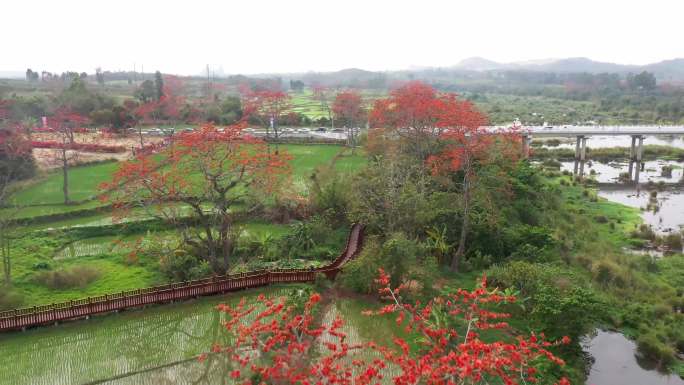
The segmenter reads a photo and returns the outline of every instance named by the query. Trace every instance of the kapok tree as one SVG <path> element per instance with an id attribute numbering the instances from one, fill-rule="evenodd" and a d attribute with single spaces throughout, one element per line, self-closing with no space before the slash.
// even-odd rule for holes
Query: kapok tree
<path id="1" fill-rule="evenodd" d="M 243 104 L 245 112 L 251 114 L 260 120 L 261 124 L 266 127 L 267 137 L 270 137 L 270 132 L 272 132 L 277 143 L 281 132 L 278 123 L 282 117 L 291 111 L 291 102 L 290 97 L 286 92 L 276 89 L 270 89 L 254 91 L 248 89 L 244 89 L 242 94 L 243 100 Z"/>
<path id="2" fill-rule="evenodd" d="M 450 266 L 451 270 L 458 271 L 462 259 L 466 251 L 467 235 L 470 230 L 472 193 L 480 180 L 481 172 L 488 164 L 496 162 L 501 163 L 514 164 L 518 157 L 517 145 L 518 139 L 517 132 L 513 129 L 503 129 L 496 132 L 490 131 L 479 125 L 459 125 L 456 121 L 453 126 L 441 132 L 439 139 L 442 145 L 441 152 L 428 157 L 427 161 L 435 175 L 441 174 L 461 178 L 462 204 L 462 221 L 458 245 L 451 259 Z"/>
<path id="3" fill-rule="evenodd" d="M 435 174 L 445 172 L 455 175 L 461 172 L 461 185 L 463 214 L 458 246 L 452 256 L 450 265 L 452 270 L 456 271 L 466 250 L 466 240 L 470 225 L 472 191 L 479 168 L 487 158 L 492 145 L 500 138 L 507 138 L 509 133 L 499 133 L 498 137 L 484 127 L 487 122 L 486 116 L 477 110 L 469 101 L 460 99 L 454 93 L 439 93 L 430 86 L 420 82 L 411 82 L 391 92 L 389 98 L 377 100 L 371 113 L 371 119 L 374 127 L 382 127 L 392 130 L 403 139 L 411 153 L 431 168 Z"/>
<path id="4" fill-rule="evenodd" d="M 60 147 L 53 152 L 50 162 L 61 168 L 63 176 L 63 189 L 64 204 L 70 204 L 69 191 L 69 181 L 68 174 L 69 168 L 78 158 L 78 152 L 71 149 L 75 143 L 75 138 L 74 134 L 77 129 L 82 127 L 90 121 L 85 117 L 75 112 L 71 109 L 67 107 L 61 107 L 52 116 L 47 119 L 49 125 L 57 136 Z"/>
<path id="5" fill-rule="evenodd" d="M 404 303 L 401 296 L 406 286 L 390 287 L 390 277 L 381 270 L 377 283 L 381 286 L 380 295 L 390 303 L 378 310 L 365 312 L 369 316 L 395 315 L 398 329 L 403 329 L 408 338 L 394 337 L 394 346 L 385 346 L 375 341 L 351 341 L 343 331 L 344 322 L 339 316 L 330 324 L 316 322 L 314 310 L 322 300 L 320 294 L 313 294 L 300 312 L 284 298 L 268 299 L 262 295 L 256 302 L 248 304 L 243 300 L 237 306 L 219 305 L 217 309 L 229 315 L 225 326 L 233 339 L 229 346 L 214 345 L 213 354 L 228 354 L 232 380 L 241 384 L 330 384 L 352 385 L 379 384 L 385 379 L 390 383 L 401 385 L 425 384 L 430 385 L 483 384 L 502 383 L 514 385 L 531 383 L 569 385 L 567 378 L 556 380 L 542 378 L 537 367 L 545 361 L 564 366 L 563 361 L 551 352 L 552 347 L 571 342 L 567 337 L 555 342 L 546 341 L 543 335 L 513 336 L 491 342 L 486 341 L 481 335 L 491 330 L 503 331 L 502 335 L 510 335 L 506 321 L 510 314 L 493 311 L 498 304 L 515 302 L 515 298 L 488 287 L 484 277 L 473 291 L 458 289 L 455 293 L 441 295 L 425 303 Z M 406 341 L 419 341 L 415 347 Z M 207 358 L 205 354 L 200 356 L 200 360 Z"/>
<path id="6" fill-rule="evenodd" d="M 142 207 L 151 214 L 167 221 L 179 228 L 184 245 L 190 248 L 195 255 L 208 262 L 216 273 L 225 273 L 229 269 L 237 235 L 235 226 L 237 205 L 245 202 L 248 197 L 261 193 L 276 194 L 287 181 L 287 176 L 290 172 L 289 155 L 285 153 L 275 154 L 269 153 L 263 141 L 242 134 L 244 124 L 218 129 L 212 125 L 206 125 L 193 132 L 188 132 L 175 136 L 172 144 L 157 155 L 141 155 L 136 159 L 123 163 L 115 174 L 112 181 L 100 187 L 109 193 L 102 198 L 112 203 L 119 217 L 130 216 L 133 208 Z M 188 216 L 192 217 L 194 225 L 187 225 Z"/>
<path id="7" fill-rule="evenodd" d="M 361 95 L 356 91 L 344 91 L 337 94 L 333 103 L 332 109 L 337 120 L 342 122 L 347 127 L 348 143 L 352 149 L 352 153 L 354 151 L 359 130 L 359 124 L 366 118 L 366 113 Z"/>
<path id="8" fill-rule="evenodd" d="M 415 80 L 391 91 L 389 97 L 376 100 L 370 114 L 371 127 L 390 129 L 403 138 L 408 145 L 410 150 L 419 158 L 425 160 L 434 149 L 440 134 L 445 130 L 456 127 L 465 127 L 474 128 L 486 124 L 487 120 L 469 101 L 458 99 L 455 94 L 445 93 L 439 93 L 429 85 Z"/>

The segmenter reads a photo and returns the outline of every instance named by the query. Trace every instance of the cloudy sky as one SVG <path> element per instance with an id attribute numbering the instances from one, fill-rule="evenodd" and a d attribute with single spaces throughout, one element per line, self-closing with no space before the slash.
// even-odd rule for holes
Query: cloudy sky
<path id="1" fill-rule="evenodd" d="M 375 70 L 401 69 L 416 66 L 450 66 L 467 57 L 480 56 L 499 61 L 517 61 L 535 59 L 585 56 L 596 60 L 632 64 L 641 64 L 684 56 L 683 0 L 416 0 L 412 1 L 394 0 L 215 0 L 104 0 L 88 1 L 66 0 L 1 0 L 0 71 L 33 69 L 57 72 L 71 70 L 93 72 L 97 66 L 111 70 L 141 68 L 179 74 L 199 74 L 208 64 L 227 73 L 326 71 L 353 67 Z"/>

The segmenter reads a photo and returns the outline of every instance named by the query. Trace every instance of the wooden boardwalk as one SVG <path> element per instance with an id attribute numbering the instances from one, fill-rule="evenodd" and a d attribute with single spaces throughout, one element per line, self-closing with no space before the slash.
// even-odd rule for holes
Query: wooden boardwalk
<path id="1" fill-rule="evenodd" d="M 343 265 L 356 256 L 362 250 L 364 225 L 354 224 L 350 231 L 345 248 L 333 262 L 323 267 L 314 269 L 292 269 L 264 270 L 177 283 L 70 301 L 28 308 L 0 312 L 0 332 L 13 330 L 17 330 L 69 320 L 88 317 L 97 314 L 116 311 L 153 304 L 159 304 L 247 289 L 266 286 L 277 283 L 310 282 L 314 281 L 317 274 L 322 274 L 333 280 Z"/>

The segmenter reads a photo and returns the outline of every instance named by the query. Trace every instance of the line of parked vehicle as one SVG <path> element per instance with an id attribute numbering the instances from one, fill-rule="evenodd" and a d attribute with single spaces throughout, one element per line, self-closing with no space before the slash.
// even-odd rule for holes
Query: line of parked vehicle
<path id="1" fill-rule="evenodd" d="M 285 135 L 290 134 L 328 133 L 345 133 L 347 129 L 340 128 L 330 129 L 325 127 L 311 128 L 302 127 L 298 128 L 285 127 L 278 130 L 279 134 Z M 192 132 L 196 129 L 192 127 L 180 128 L 171 127 L 165 128 L 152 127 L 142 129 L 141 131 L 143 135 L 156 136 L 170 136 L 177 133 L 186 132 Z M 263 128 L 253 128 L 245 128 L 243 131 L 254 134 L 264 134 L 268 131 Z M 129 128 L 128 130 L 132 133 L 138 133 L 138 128 Z M 273 130 L 268 130 L 272 133 L 273 133 Z"/>

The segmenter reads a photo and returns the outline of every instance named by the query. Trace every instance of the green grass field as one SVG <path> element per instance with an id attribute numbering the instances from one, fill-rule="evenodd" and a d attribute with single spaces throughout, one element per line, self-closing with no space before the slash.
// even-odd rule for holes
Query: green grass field
<path id="1" fill-rule="evenodd" d="M 12 289 L 23 297 L 22 307 L 64 301 L 151 286 L 167 282 L 160 271 L 158 259 L 142 255 L 132 263 L 127 257 L 131 247 L 112 247 L 115 242 L 132 242 L 147 235 L 174 236 L 174 230 L 155 230 L 151 233 L 147 232 L 144 224 L 139 233 L 78 238 L 74 230 L 85 225 L 84 234 L 88 234 L 88 227 L 98 228 L 112 226 L 111 214 L 105 210 L 101 212 L 75 213 L 73 218 L 60 219 L 22 226 L 17 233 L 23 236 L 12 243 L 13 264 L 12 269 Z M 62 173 L 55 172 L 39 178 L 14 194 L 12 199 L 15 204 L 25 206 L 18 211 L 17 218 L 28 218 L 53 214 L 61 214 L 100 207 L 104 204 L 95 198 L 100 193 L 99 184 L 110 180 L 118 165 L 115 161 L 71 168 L 69 176 L 70 180 L 71 199 L 83 201 L 77 204 L 64 205 L 62 193 Z M 319 167 L 331 166 L 342 172 L 352 172 L 364 166 L 365 159 L 361 149 L 353 155 L 348 148 L 334 145 L 305 145 L 289 144 L 279 146 L 293 156 L 292 165 L 294 183 L 305 185 L 311 174 Z M 43 271 L 55 271 L 68 269 L 77 266 L 89 266 L 99 271 L 101 276 L 84 286 L 65 289 L 51 288 L 35 279 Z M 240 225 L 250 234 L 269 234 L 276 239 L 291 231 L 289 225 L 251 221 Z M 149 218 L 143 215 L 136 220 Z M 15 209 L 7 208 L 0 213 Z"/>
<path id="2" fill-rule="evenodd" d="M 69 183 L 69 195 L 71 200 L 77 202 L 94 198 L 98 192 L 98 186 L 102 183 L 111 180 L 113 173 L 118 169 L 118 162 L 107 162 L 92 165 L 80 166 L 70 168 L 68 173 Z M 60 169 L 60 171 L 51 172 L 44 180 L 14 194 L 12 198 L 12 202 L 17 205 L 25 206 L 48 205 L 62 204 L 64 200 L 63 191 L 63 176 Z"/>
<path id="3" fill-rule="evenodd" d="M 45 177 L 13 194 L 11 202 L 21 207 L 17 213 L 13 213 L 16 218 L 28 218 L 45 215 L 67 213 L 82 210 L 95 208 L 103 205 L 101 201 L 95 199 L 100 192 L 99 187 L 102 183 L 110 181 L 114 172 L 118 169 L 118 162 L 108 162 L 98 164 L 74 167 L 69 170 L 69 181 L 70 199 L 77 203 L 64 205 L 62 188 L 63 178 L 61 171 L 53 171 Z M 310 145 L 285 144 L 279 146 L 293 156 L 292 165 L 295 183 L 303 183 L 317 167 L 332 164 L 333 159 L 339 154 L 343 154 L 335 164 L 337 169 L 349 172 L 363 165 L 365 161 L 363 153 L 358 151 L 353 157 L 345 147 L 333 145 Z M 14 212 L 14 209 L 0 209 L 0 214 Z"/>

